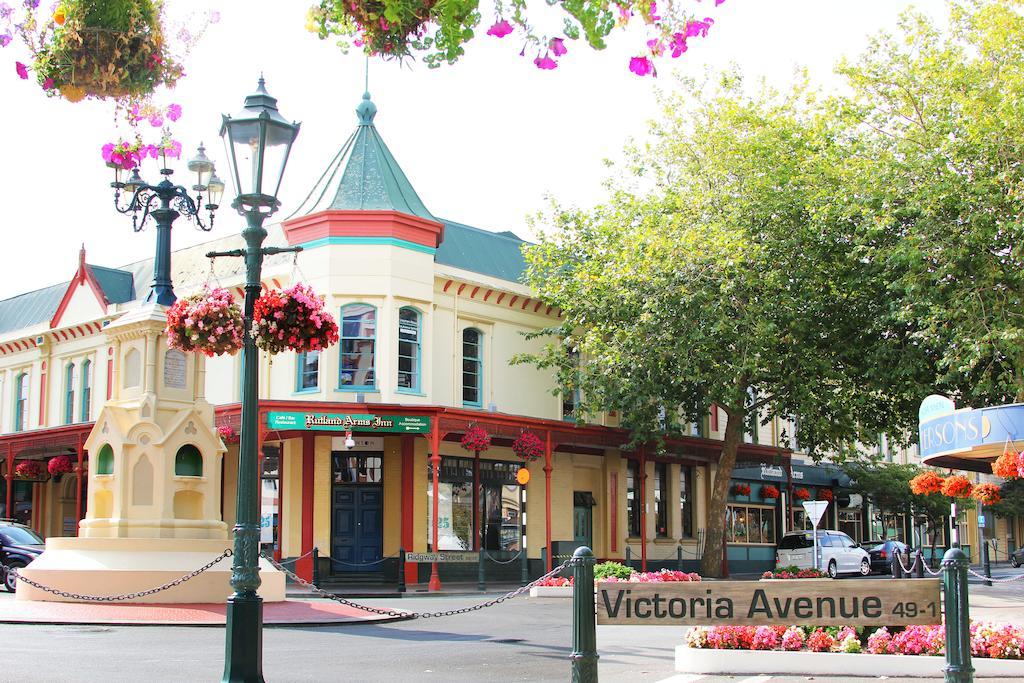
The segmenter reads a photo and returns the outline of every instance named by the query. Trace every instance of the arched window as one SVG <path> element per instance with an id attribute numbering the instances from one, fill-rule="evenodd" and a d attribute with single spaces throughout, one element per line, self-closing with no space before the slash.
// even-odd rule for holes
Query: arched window
<path id="1" fill-rule="evenodd" d="M 462 338 L 462 388 L 463 404 L 472 407 L 481 407 L 483 398 L 482 385 L 482 346 L 483 336 L 481 332 L 472 328 L 468 328 L 463 331 Z"/>
<path id="2" fill-rule="evenodd" d="M 81 373 L 82 377 L 81 382 L 81 402 L 79 422 L 88 422 L 91 416 L 91 368 L 92 364 L 90 360 L 86 360 L 83 364 Z"/>
<path id="3" fill-rule="evenodd" d="M 114 468 L 114 457 L 112 449 L 109 444 L 104 444 L 100 449 L 97 456 L 97 466 L 96 473 L 99 475 L 108 475 L 113 474 Z"/>
<path id="4" fill-rule="evenodd" d="M 175 476 L 186 476 L 201 477 L 203 473 L 203 468 L 202 455 L 198 448 L 191 444 L 187 444 L 178 449 L 175 458 Z"/>
<path id="5" fill-rule="evenodd" d="M 28 411 L 29 377 L 27 373 L 22 373 L 15 379 L 15 409 L 13 431 L 22 431 L 27 429 L 28 421 Z"/>
<path id="6" fill-rule="evenodd" d="M 405 307 L 399 310 L 398 339 L 399 344 L 398 357 L 398 380 L 397 387 L 398 391 L 419 392 L 421 375 L 421 318 L 419 313 L 415 308 Z"/>
<path id="7" fill-rule="evenodd" d="M 341 311 L 342 324 L 341 335 L 341 360 L 339 374 L 339 388 L 353 390 L 375 389 L 375 360 L 376 308 L 367 304 L 352 304 L 343 307 Z"/>
<path id="8" fill-rule="evenodd" d="M 64 415 L 64 423 L 67 424 L 74 422 L 75 392 L 75 367 L 73 363 L 68 363 L 65 369 L 65 392 Z"/>
<path id="9" fill-rule="evenodd" d="M 310 391 L 318 389 L 319 357 L 319 351 L 310 351 L 297 354 L 296 359 L 297 374 L 296 385 L 296 391 Z"/>

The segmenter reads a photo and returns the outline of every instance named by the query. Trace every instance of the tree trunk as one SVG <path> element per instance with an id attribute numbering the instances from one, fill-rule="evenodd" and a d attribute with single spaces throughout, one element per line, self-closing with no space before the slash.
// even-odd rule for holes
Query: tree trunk
<path id="1" fill-rule="evenodd" d="M 723 570 L 725 545 L 724 540 L 725 515 L 731 476 L 735 466 L 738 446 L 741 440 L 744 423 L 742 412 L 738 413 L 729 410 L 727 420 L 724 441 L 709 501 L 705 548 L 701 561 L 700 570 L 701 575 L 707 577 L 721 577 Z"/>

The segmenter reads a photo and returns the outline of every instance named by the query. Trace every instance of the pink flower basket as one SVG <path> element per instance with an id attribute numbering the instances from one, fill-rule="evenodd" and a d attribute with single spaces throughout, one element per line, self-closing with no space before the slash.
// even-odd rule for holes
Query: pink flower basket
<path id="1" fill-rule="evenodd" d="M 74 465 L 70 457 L 66 455 L 60 455 L 50 459 L 47 463 L 47 471 L 54 476 L 66 473 L 71 473 L 74 469 Z"/>
<path id="2" fill-rule="evenodd" d="M 273 354 L 289 350 L 299 353 L 322 350 L 338 342 L 339 338 L 338 327 L 333 317 L 325 310 L 323 298 L 317 295 L 310 286 L 298 283 L 291 287 L 280 291 L 268 291 L 255 301 L 253 330 L 257 346 Z"/>
<path id="3" fill-rule="evenodd" d="M 232 354 L 238 351 L 242 345 L 243 327 L 241 311 L 230 292 L 222 288 L 215 288 L 180 299 L 168 309 L 166 330 L 168 347 L 188 352 L 199 352 L 211 357 L 225 353 Z"/>

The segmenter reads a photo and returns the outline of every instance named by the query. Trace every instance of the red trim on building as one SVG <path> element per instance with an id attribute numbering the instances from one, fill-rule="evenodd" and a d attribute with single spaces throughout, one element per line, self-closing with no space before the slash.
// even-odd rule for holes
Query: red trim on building
<path id="1" fill-rule="evenodd" d="M 710 411 L 710 429 L 713 431 L 719 431 L 719 421 L 718 408 L 717 403 L 712 403 Z"/>
<path id="2" fill-rule="evenodd" d="M 501 304 L 502 301 L 506 295 L 506 293 L 502 292 L 500 292 L 498 297 L 496 301 L 496 304 Z"/>
<path id="3" fill-rule="evenodd" d="M 414 549 L 414 527 L 415 518 L 414 509 L 415 491 L 414 484 L 415 464 L 414 460 L 415 444 L 415 436 L 406 434 L 401 436 L 401 488 L 402 492 L 401 511 L 401 547 L 406 551 L 411 553 Z M 403 570 L 405 574 L 405 583 L 410 584 L 418 583 L 417 573 L 418 564 L 414 563 L 405 563 Z"/>
<path id="4" fill-rule="evenodd" d="M 454 281 L 452 280 L 447 280 L 445 284 L 442 289 L 443 293 L 447 293 L 448 289 L 450 288 Z"/>
<path id="5" fill-rule="evenodd" d="M 280 289 L 281 289 L 281 285 L 278 279 L 276 278 L 272 278 L 271 282 L 272 282 L 275 288 Z"/>
<path id="6" fill-rule="evenodd" d="M 283 229 L 289 244 L 293 245 L 331 237 L 390 237 L 437 249 L 443 239 L 444 224 L 395 211 L 371 211 L 327 210 L 283 222 Z"/>
<path id="7" fill-rule="evenodd" d="M 456 293 L 457 295 L 461 295 L 463 291 L 466 288 L 467 284 L 465 283 L 461 283 L 463 284 L 460 284 L 458 289 Z"/>
<path id="8" fill-rule="evenodd" d="M 47 379 L 46 364 L 45 361 L 42 365 L 42 370 L 40 374 L 40 382 L 39 417 L 39 425 L 47 424 L 46 415 L 46 397 Z"/>
<path id="9" fill-rule="evenodd" d="M 488 289 L 483 299 L 486 302 L 493 293 L 493 289 Z"/>
<path id="10" fill-rule="evenodd" d="M 478 292 L 480 288 L 479 286 L 475 286 L 470 295 L 470 299 L 475 298 L 475 297 Z"/>
<path id="11" fill-rule="evenodd" d="M 74 295 L 76 289 L 81 286 L 88 285 L 100 306 L 104 314 L 106 314 L 109 303 L 104 294 L 101 287 L 85 261 L 85 251 L 84 246 L 79 253 L 79 261 L 78 268 L 62 298 L 62 299 L 50 321 L 50 329 L 56 328 Z"/>
<path id="12" fill-rule="evenodd" d="M 525 310 L 531 301 L 531 299 L 529 298 L 525 298 L 521 306 L 521 310 Z"/>
<path id="13" fill-rule="evenodd" d="M 518 295 L 514 295 L 516 296 L 513 296 L 509 303 L 510 308 L 514 306 L 519 299 Z"/>
<path id="14" fill-rule="evenodd" d="M 534 313 L 537 313 L 542 305 L 543 305 L 542 302 L 538 301 L 535 306 L 533 310 Z"/>

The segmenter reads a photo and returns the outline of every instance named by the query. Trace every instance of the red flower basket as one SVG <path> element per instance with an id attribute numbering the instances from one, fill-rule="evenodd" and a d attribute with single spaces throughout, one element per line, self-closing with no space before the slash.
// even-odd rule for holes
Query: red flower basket
<path id="1" fill-rule="evenodd" d="M 339 340 L 338 327 L 333 317 L 324 308 L 323 298 L 315 294 L 312 288 L 300 282 L 289 288 L 281 291 L 268 291 L 257 299 L 254 306 L 253 329 L 257 346 L 273 354 L 288 350 L 300 353 L 325 349 Z"/>
<path id="2" fill-rule="evenodd" d="M 1018 464 L 1019 454 L 1010 451 L 1006 451 L 991 465 L 993 473 L 997 476 L 1007 479 L 1014 479 L 1019 477 L 1019 471 Z"/>
<path id="3" fill-rule="evenodd" d="M 780 496 L 780 492 L 778 488 L 772 485 L 763 485 L 760 490 L 760 495 L 762 499 L 778 499 Z"/>
<path id="4" fill-rule="evenodd" d="M 538 436 L 531 432 L 523 432 L 513 443 L 511 447 L 514 453 L 527 462 L 535 461 L 544 455 L 544 445 Z"/>
<path id="5" fill-rule="evenodd" d="M 217 427 L 217 431 L 222 440 L 226 443 L 237 443 L 239 440 L 239 436 L 230 425 L 221 425 Z"/>
<path id="6" fill-rule="evenodd" d="M 14 472 L 15 478 L 29 480 L 42 478 L 43 474 L 43 467 L 39 461 L 31 460 L 19 462 L 15 467 Z"/>
<path id="7" fill-rule="evenodd" d="M 66 473 L 71 473 L 74 469 L 74 465 L 70 457 L 66 455 L 60 455 L 52 458 L 47 462 L 47 471 L 52 475 L 60 475 Z"/>
<path id="8" fill-rule="evenodd" d="M 485 451 L 489 449 L 491 441 L 491 437 L 487 431 L 483 428 L 478 426 L 471 426 L 464 435 L 461 441 L 461 445 L 463 449 L 477 453 Z"/>
<path id="9" fill-rule="evenodd" d="M 734 495 L 741 496 L 749 496 L 751 493 L 751 487 L 747 484 L 738 483 L 734 485 L 732 490 L 733 490 Z"/>
<path id="10" fill-rule="evenodd" d="M 805 488 L 796 488 L 793 493 L 793 498 L 796 500 L 805 501 L 809 501 L 811 496 L 809 490 Z"/>
<path id="11" fill-rule="evenodd" d="M 241 310 L 228 290 L 221 288 L 214 288 L 178 300 L 166 311 L 167 323 L 166 330 L 168 347 L 187 352 L 199 352 L 211 357 L 227 353 L 232 354 L 242 347 L 243 326 Z"/>
<path id="12" fill-rule="evenodd" d="M 993 505 L 1001 501 L 999 486 L 989 483 L 982 483 L 974 486 L 970 496 L 984 505 Z"/>
<path id="13" fill-rule="evenodd" d="M 944 479 L 933 471 L 927 470 L 915 476 L 909 483 L 912 493 L 919 495 L 927 495 L 943 492 Z"/>
<path id="14" fill-rule="evenodd" d="M 831 489 L 818 489 L 816 495 L 816 500 L 832 502 L 835 498 Z"/>
<path id="15" fill-rule="evenodd" d="M 973 486 L 967 477 L 963 475 L 953 475 L 945 479 L 941 490 L 942 494 L 952 498 L 967 498 L 971 496 Z"/>

